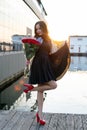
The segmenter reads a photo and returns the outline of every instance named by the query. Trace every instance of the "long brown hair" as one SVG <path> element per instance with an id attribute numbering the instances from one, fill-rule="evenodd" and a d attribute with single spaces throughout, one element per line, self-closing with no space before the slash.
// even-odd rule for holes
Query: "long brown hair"
<path id="1" fill-rule="evenodd" d="M 50 41 L 50 38 L 48 34 L 48 29 L 46 23 L 43 21 L 40 21 L 36 22 L 36 23 L 34 27 L 35 37 L 39 37 L 36 31 L 36 25 L 39 24 L 42 31 L 43 31 L 43 35 L 41 37 L 46 41 Z"/>

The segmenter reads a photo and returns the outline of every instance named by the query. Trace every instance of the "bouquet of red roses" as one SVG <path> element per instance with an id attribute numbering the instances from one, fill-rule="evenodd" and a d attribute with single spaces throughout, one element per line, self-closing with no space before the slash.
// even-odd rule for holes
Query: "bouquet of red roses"
<path id="1" fill-rule="evenodd" d="M 34 56 L 36 52 L 39 48 L 42 42 L 42 39 L 41 38 L 37 39 L 33 38 L 24 38 L 25 39 L 22 39 L 23 44 L 24 43 L 25 48 L 26 58 L 29 60 Z"/>

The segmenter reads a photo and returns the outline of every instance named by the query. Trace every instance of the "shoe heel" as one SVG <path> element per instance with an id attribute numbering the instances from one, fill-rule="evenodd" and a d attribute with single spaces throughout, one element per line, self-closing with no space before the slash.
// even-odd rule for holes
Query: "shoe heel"
<path id="1" fill-rule="evenodd" d="M 24 84 L 25 87 L 27 87 L 24 91 L 25 93 L 29 93 L 27 92 L 30 91 L 34 88 L 33 86 L 28 84 Z"/>
<path id="2" fill-rule="evenodd" d="M 38 123 L 39 123 L 40 118 L 39 117 L 38 113 L 36 113 L 37 124 Z"/>
<path id="3" fill-rule="evenodd" d="M 23 92 L 28 93 L 29 90 L 25 89 L 24 91 L 23 89 Z"/>
<path id="4" fill-rule="evenodd" d="M 45 120 L 40 120 L 40 118 L 37 112 L 36 115 L 37 123 L 39 123 L 41 125 L 45 125 L 46 124 Z"/>

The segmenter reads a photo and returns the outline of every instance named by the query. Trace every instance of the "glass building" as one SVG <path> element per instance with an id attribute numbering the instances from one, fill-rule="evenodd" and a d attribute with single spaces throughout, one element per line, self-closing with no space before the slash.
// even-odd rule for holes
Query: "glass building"
<path id="1" fill-rule="evenodd" d="M 0 0 L 0 52 L 3 51 L 22 50 L 22 46 L 21 39 L 24 37 L 32 36 L 33 35 L 34 25 L 36 21 L 41 20 L 45 20 L 45 17 L 47 14 L 43 5 L 41 1 L 42 0 Z"/>

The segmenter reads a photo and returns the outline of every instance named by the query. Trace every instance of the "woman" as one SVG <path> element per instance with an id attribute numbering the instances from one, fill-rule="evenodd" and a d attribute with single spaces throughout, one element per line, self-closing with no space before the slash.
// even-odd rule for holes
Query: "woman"
<path id="1" fill-rule="evenodd" d="M 37 91 L 37 97 L 38 107 L 38 111 L 36 115 L 37 121 L 40 125 L 44 125 L 46 123 L 44 119 L 43 121 L 42 113 L 43 107 L 43 92 L 46 90 L 51 90 L 56 88 L 57 87 L 56 78 L 58 78 L 58 76 L 60 76 L 60 75 L 64 70 L 58 75 L 58 74 L 55 73 L 57 69 L 55 62 L 56 64 L 57 62 L 54 61 L 54 57 L 56 58 L 58 54 L 54 53 L 56 54 L 51 54 L 51 46 L 52 48 L 51 40 L 48 34 L 48 31 L 46 23 L 43 21 L 38 21 L 35 25 L 35 37 L 37 40 L 40 36 L 42 42 L 41 46 L 39 48 L 36 53 L 31 66 L 30 71 L 29 84 L 25 84 L 23 85 L 27 87 L 28 88 L 23 91 L 26 93 L 29 91 Z M 32 84 L 38 84 L 38 86 L 37 87 L 33 87 Z M 59 60 L 58 62 L 59 65 Z M 58 58 L 57 59 L 58 61 Z"/>

